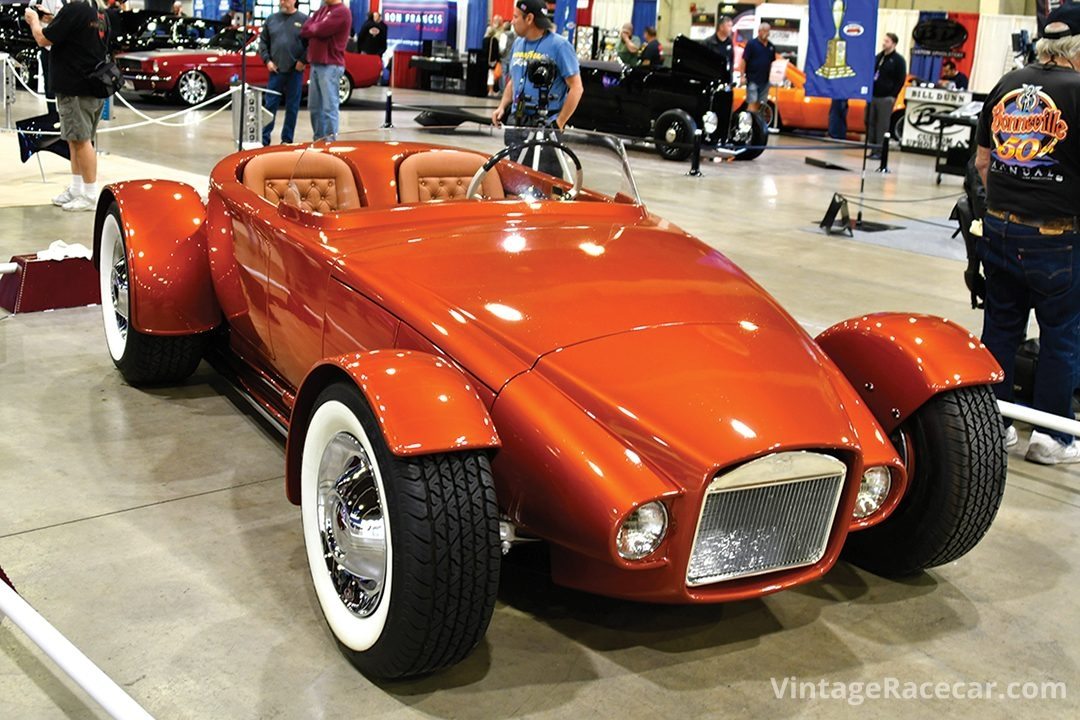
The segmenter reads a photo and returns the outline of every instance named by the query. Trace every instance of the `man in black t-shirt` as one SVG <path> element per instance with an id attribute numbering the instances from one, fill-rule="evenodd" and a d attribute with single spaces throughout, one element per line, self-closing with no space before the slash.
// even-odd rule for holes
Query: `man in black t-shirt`
<path id="1" fill-rule="evenodd" d="M 746 101 L 748 109 L 755 113 L 759 112 L 762 104 L 768 101 L 771 67 L 777 56 L 776 48 L 769 40 L 771 26 L 765 22 L 760 22 L 757 36 L 749 41 L 745 46 L 742 57 L 742 71 L 746 86 Z"/>
<path id="2" fill-rule="evenodd" d="M 640 56 L 639 65 L 645 67 L 660 67 L 663 63 L 662 54 L 655 27 L 650 26 L 645 29 L 644 34 L 645 44 L 640 52 Z"/>
<path id="3" fill-rule="evenodd" d="M 1034 310 L 1040 330 L 1040 346 L 1032 404 L 1038 410 L 1073 418 L 1071 403 L 1080 356 L 1080 94 L 1080 6 L 1074 5 L 1051 12 L 1036 47 L 1038 62 L 1005 75 L 989 94 L 978 121 L 976 165 L 987 189 L 987 210 L 977 251 L 986 271 L 986 295 L 982 340 L 1001 365 L 1006 377 L 994 388 L 999 399 L 1011 401 L 1016 353 L 1025 336 L 1030 310 Z M 1033 431 L 1025 458 L 1043 464 L 1080 462 L 1080 443 L 1067 433 L 1038 428 Z M 1016 430 L 1008 427 L 1007 444 L 1018 442 Z"/>
<path id="4" fill-rule="evenodd" d="M 104 103 L 103 99 L 95 97 L 88 81 L 89 74 L 105 59 L 108 36 L 108 24 L 104 14 L 97 7 L 82 0 L 72 0 L 63 6 L 44 29 L 34 8 L 27 8 L 25 18 L 38 45 L 51 48 L 50 57 L 51 81 L 60 120 L 60 137 L 69 143 L 72 178 L 71 185 L 52 202 L 66 211 L 90 211 L 95 208 L 97 197 L 97 160 L 93 142 Z"/>

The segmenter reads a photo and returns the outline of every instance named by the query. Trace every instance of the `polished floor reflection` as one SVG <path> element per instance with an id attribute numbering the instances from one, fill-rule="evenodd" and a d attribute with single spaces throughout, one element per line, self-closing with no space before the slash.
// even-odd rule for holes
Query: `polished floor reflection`
<path id="1" fill-rule="evenodd" d="M 1074 553 L 1080 521 L 1080 468 L 1044 468 L 1023 462 L 1026 434 L 1011 455 L 1007 493 L 996 524 L 982 544 L 961 561 L 903 582 L 885 581 L 841 562 L 823 581 L 761 600 L 706 607 L 651 606 L 605 599 L 557 588 L 544 577 L 542 559 L 516 549 L 505 564 L 498 605 L 485 641 L 465 663 L 442 674 L 407 683 L 371 684 L 339 654 L 321 619 L 306 569 L 299 513 L 283 494 L 283 441 L 206 365 L 183 387 L 139 391 L 123 384 L 108 359 L 97 307 L 0 317 L 0 391 L 4 404 L 0 457 L 0 564 L 26 598 L 153 714 L 163 718 L 437 717 L 454 718 L 949 716 L 995 718 L 1075 716 L 1080 704 L 1080 633 L 1073 591 L 1080 575 Z M 786 136 L 754 163 L 705 163 L 703 178 L 686 177 L 687 165 L 664 162 L 645 150 L 631 153 L 639 188 L 652 210 L 720 249 L 747 270 L 812 332 L 864 311 L 903 310 L 940 314 L 978 331 L 981 316 L 971 309 L 947 215 L 962 183 L 950 176 L 937 185 L 930 158 L 894 153 L 890 174 L 866 173 L 865 218 L 903 228 L 852 239 L 826 236 L 815 227 L 834 193 L 859 194 L 859 152 Z M 143 127 L 102 135 L 101 173 L 108 181 L 144 171 L 202 176 L 232 147 L 228 112 L 200 124 Z M 45 203 L 68 178 L 64 165 L 45 157 L 46 189 L 34 161 L 19 167 L 10 156 L 0 191 L 0 259 L 44 248 L 53 240 L 90 243 L 91 214 L 65 214 Z M 104 717 L 99 710 L 8 622 L 0 625 L 0 716 L 7 718 Z M 790 683 L 871 683 L 997 683 L 990 699 L 801 699 Z M 366 89 L 343 115 L 343 129 L 375 128 L 382 122 L 379 89 Z M 1006 699 L 1010 683 L 1066 682 L 1065 700 Z M 449 97 L 399 92 L 398 102 L 447 104 Z M 851 171 L 826 170 L 805 163 L 807 157 L 827 159 Z M 40 112 L 21 94 L 16 118 Z M 153 103 L 140 106 L 154 116 L 177 108 Z M 135 120 L 129 110 L 118 110 L 110 126 Z M 413 113 L 401 111 L 394 123 L 409 125 Z M 309 136 L 303 112 L 297 138 Z"/>

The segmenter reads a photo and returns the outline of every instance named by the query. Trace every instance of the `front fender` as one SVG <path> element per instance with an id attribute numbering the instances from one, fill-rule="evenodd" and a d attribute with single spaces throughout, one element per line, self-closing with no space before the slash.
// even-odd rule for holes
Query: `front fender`
<path id="1" fill-rule="evenodd" d="M 106 185 L 99 198 L 95 220 L 93 256 L 95 266 L 100 268 L 100 243 L 102 226 L 110 205 L 115 201 L 119 207 L 128 260 L 131 301 L 131 326 L 141 332 L 153 335 L 187 335 L 210 330 L 220 324 L 223 317 L 212 286 L 206 246 L 205 208 L 198 193 L 188 185 L 174 181 L 146 180 Z"/>
<path id="2" fill-rule="evenodd" d="M 936 394 L 959 387 L 998 383 L 1005 377 L 1000 366 L 978 338 L 957 324 L 935 316 L 897 313 L 878 313 L 844 321 L 826 330 L 816 338 L 817 343 L 841 370 L 863 399 L 886 432 L 891 432 Z"/>
<path id="3" fill-rule="evenodd" d="M 295 505 L 300 503 L 300 469 L 304 436 L 318 396 L 326 387 L 337 382 L 351 382 L 358 388 L 376 417 L 390 451 L 396 456 L 411 456 L 472 449 L 495 449 L 501 445 L 493 423 L 474 386 L 463 374 L 446 360 L 426 353 L 408 351 L 385 350 L 363 353 L 350 353 L 322 361 L 310 371 L 302 382 L 292 409 L 286 448 L 286 494 Z"/>

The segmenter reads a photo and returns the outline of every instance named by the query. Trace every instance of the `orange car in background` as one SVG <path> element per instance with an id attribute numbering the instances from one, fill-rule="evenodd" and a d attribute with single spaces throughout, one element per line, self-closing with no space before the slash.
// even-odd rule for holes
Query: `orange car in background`
<path id="1" fill-rule="evenodd" d="M 806 74 L 790 63 L 786 67 L 786 87 L 770 87 L 770 103 L 763 113 L 764 118 L 770 126 L 782 129 L 827 130 L 831 99 L 805 95 Z M 850 134 L 865 132 L 865 110 L 866 104 L 864 100 L 850 100 L 846 124 Z M 899 138 L 902 133 L 905 103 L 903 90 L 897 99 L 890 122 L 890 132 L 894 138 Z M 745 102 L 745 87 L 737 87 L 734 91 L 733 107 L 741 109 Z M 916 80 L 915 76 L 909 75 L 903 89 Z M 779 116 L 774 120 L 776 112 Z"/>

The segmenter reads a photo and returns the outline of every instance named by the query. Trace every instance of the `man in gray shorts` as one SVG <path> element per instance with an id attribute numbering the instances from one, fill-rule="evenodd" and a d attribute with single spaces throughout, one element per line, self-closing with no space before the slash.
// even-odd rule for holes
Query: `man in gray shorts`
<path id="1" fill-rule="evenodd" d="M 104 13 L 99 13 L 96 7 L 83 0 L 70 0 L 43 29 L 37 10 L 27 8 L 25 18 L 38 45 L 52 48 L 50 55 L 51 78 L 60 120 L 61 138 L 69 143 L 72 177 L 70 186 L 52 201 L 66 211 L 92 211 L 95 207 L 98 193 L 97 178 L 97 158 L 93 144 L 104 103 L 103 99 L 95 97 L 88 78 L 98 64 L 105 59 L 108 28 Z"/>

